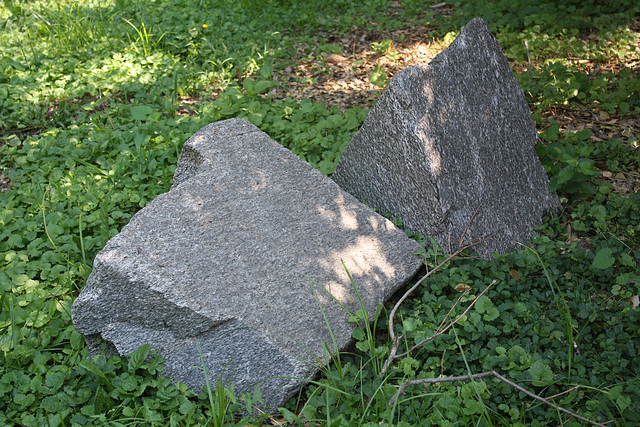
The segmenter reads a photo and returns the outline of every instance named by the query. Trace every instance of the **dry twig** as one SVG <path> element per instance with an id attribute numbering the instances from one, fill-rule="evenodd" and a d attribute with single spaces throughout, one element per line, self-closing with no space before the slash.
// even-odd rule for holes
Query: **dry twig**
<path id="1" fill-rule="evenodd" d="M 469 242 L 462 243 L 468 228 L 468 224 L 458 242 L 459 248 L 438 265 L 428 272 L 406 292 L 394 306 L 389 316 L 389 331 L 392 347 L 389 357 L 385 362 L 379 376 L 384 377 L 392 363 L 396 360 L 406 356 L 417 348 L 443 334 L 461 320 L 474 305 L 497 281 L 494 280 L 476 297 L 460 316 L 443 327 L 451 312 L 451 310 L 446 316 L 433 335 L 417 344 L 404 353 L 397 354 L 400 341 L 404 334 L 397 336 L 394 331 L 394 319 L 396 312 L 402 303 L 407 299 L 409 295 L 429 277 L 465 250 L 482 242 L 493 236 Z M 402 396 L 408 386 L 423 384 L 474 380 L 493 377 L 522 392 L 528 396 L 549 405 L 559 411 L 585 422 L 598 426 L 605 426 L 603 424 L 592 421 L 568 410 L 558 406 L 549 400 L 574 390 L 571 389 L 547 399 L 537 395 L 525 389 L 494 371 L 471 375 L 413 380 L 403 383 L 388 403 L 389 408 Z M 452 310 L 461 301 L 461 296 L 453 306 Z M 472 218 L 477 214 L 477 209 Z"/>
<path id="2" fill-rule="evenodd" d="M 530 397 L 540 401 L 550 406 L 559 411 L 585 422 L 598 426 L 605 427 L 605 425 L 588 419 L 561 407 L 560 407 L 546 399 L 531 392 L 506 378 L 494 371 L 486 372 L 472 375 L 458 376 L 454 376 L 442 378 L 434 378 L 414 380 L 408 381 L 402 384 L 388 403 L 389 408 L 400 398 L 408 386 L 424 384 L 474 380 L 493 377 L 507 384 Z"/>
<path id="3" fill-rule="evenodd" d="M 494 235 L 481 239 L 477 239 L 460 246 L 457 250 L 448 256 L 445 260 L 429 271 L 408 290 L 399 300 L 394 306 L 389 316 L 389 329 L 390 339 L 393 343 L 389 358 L 385 361 L 379 377 L 384 377 L 392 363 L 397 359 L 407 354 L 407 351 L 401 355 L 397 355 L 398 348 L 403 335 L 397 336 L 394 331 L 394 319 L 396 312 L 400 306 L 413 292 L 420 285 L 429 277 L 465 250 L 485 241 Z M 423 342 L 426 342 L 443 333 L 460 320 L 461 316 L 433 337 Z M 464 313 L 469 310 L 477 300 L 489 288 L 487 287 L 479 297 L 474 300 Z M 418 346 L 416 346 L 408 351 L 410 352 Z M 492 283 L 489 287 L 494 284 Z"/>
<path id="4" fill-rule="evenodd" d="M 451 322 L 445 327 L 436 331 L 431 337 L 425 339 L 419 343 L 414 346 L 406 352 L 401 354 L 394 357 L 398 358 L 404 357 L 422 345 L 432 340 L 448 331 L 450 328 L 461 320 L 473 306 L 488 290 L 491 287 L 496 283 L 496 280 L 493 280 L 472 302 L 458 318 Z M 458 300 L 459 302 L 464 294 L 463 294 Z"/>

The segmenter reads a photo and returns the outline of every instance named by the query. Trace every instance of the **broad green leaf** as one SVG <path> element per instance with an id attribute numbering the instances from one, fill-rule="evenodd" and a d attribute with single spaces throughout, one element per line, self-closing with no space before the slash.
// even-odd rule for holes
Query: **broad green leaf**
<path id="1" fill-rule="evenodd" d="M 614 401 L 618 407 L 621 412 L 628 408 L 631 404 L 631 397 L 625 394 L 623 390 L 623 385 L 618 385 L 611 388 L 608 393 L 610 399 Z"/>
<path id="2" fill-rule="evenodd" d="M 500 314 L 499 312 L 491 300 L 485 295 L 477 301 L 475 307 L 479 314 L 483 314 L 483 319 L 486 321 L 491 321 L 496 319 Z"/>
<path id="3" fill-rule="evenodd" d="M 600 172 L 594 165 L 593 160 L 589 159 L 580 159 L 576 167 L 577 171 L 585 175 L 592 176 L 598 175 Z"/>
<path id="4" fill-rule="evenodd" d="M 182 414 L 186 414 L 191 413 L 196 410 L 196 404 L 190 400 L 181 395 L 178 396 L 179 406 L 179 410 Z"/>
<path id="5" fill-rule="evenodd" d="M 17 233 L 15 234 L 10 235 L 6 242 L 7 242 L 7 246 L 10 248 L 23 248 L 24 246 L 23 237 Z"/>
<path id="6" fill-rule="evenodd" d="M 593 131 L 589 128 L 584 128 L 584 129 L 576 133 L 575 136 L 580 140 L 584 141 L 588 139 L 593 135 Z"/>
<path id="7" fill-rule="evenodd" d="M 612 266 L 616 259 L 612 255 L 613 251 L 609 248 L 604 248 L 599 250 L 598 250 L 592 263 L 592 269 L 602 270 L 606 269 Z"/>
<path id="8" fill-rule="evenodd" d="M 413 318 L 408 318 L 403 320 L 403 328 L 405 332 L 411 332 L 415 330 L 416 330 L 417 326 L 418 326 L 419 322 L 417 319 Z"/>
<path id="9" fill-rule="evenodd" d="M 78 365 L 97 376 L 100 380 L 101 379 L 104 384 L 110 386 L 111 388 L 111 383 L 104 373 L 96 366 L 90 361 L 88 360 L 83 360 L 78 362 Z"/>
<path id="10" fill-rule="evenodd" d="M 590 214 L 600 221 L 604 221 L 606 218 L 606 209 L 604 206 L 600 205 L 595 205 L 597 206 L 593 206 L 590 210 Z"/>
<path id="11" fill-rule="evenodd" d="M 132 116 L 135 120 L 138 120 L 142 121 L 146 120 L 147 116 L 153 113 L 155 111 L 151 107 L 144 105 L 141 106 L 136 106 L 131 108 L 131 112 Z"/>
<path id="12" fill-rule="evenodd" d="M 14 402 L 24 408 L 25 408 L 31 405 L 35 400 L 35 395 L 31 394 L 26 395 L 21 393 L 18 393 L 14 395 L 13 400 Z"/>
<path id="13" fill-rule="evenodd" d="M 357 341 L 355 345 L 357 346 L 355 347 L 364 352 L 370 351 L 369 350 L 369 343 L 366 341 Z"/>
<path id="14" fill-rule="evenodd" d="M 573 178 L 574 178 L 575 174 L 575 169 L 572 167 L 566 167 L 561 170 L 560 170 L 556 176 L 556 185 L 559 185 L 564 183 L 568 181 Z"/>
<path id="15" fill-rule="evenodd" d="M 380 88 L 383 88 L 387 83 L 387 76 L 386 72 L 382 66 L 377 66 L 371 73 L 369 78 L 371 82 L 372 83 L 376 86 Z"/>
<path id="16" fill-rule="evenodd" d="M 135 390 L 138 384 L 137 377 L 138 379 L 138 377 L 134 375 L 130 375 L 124 379 L 120 385 L 120 386 L 125 392 L 129 392 Z"/>
<path id="17" fill-rule="evenodd" d="M 352 333 L 352 337 L 359 341 L 364 340 L 365 336 L 365 334 L 363 330 L 361 329 L 355 329 Z"/>
<path id="18" fill-rule="evenodd" d="M 81 349 L 84 344 L 84 338 L 81 334 L 74 330 L 71 334 L 70 341 L 71 347 L 76 350 Z"/>
<path id="19" fill-rule="evenodd" d="M 414 374 L 414 372 L 420 364 L 417 360 L 409 356 L 406 356 L 400 360 L 399 365 L 400 368 L 402 372 L 406 375 L 410 375 Z"/>
<path id="20" fill-rule="evenodd" d="M 48 374 L 45 381 L 46 386 L 51 388 L 52 390 L 56 391 L 61 388 L 68 373 L 62 372 L 53 372 Z"/>
<path id="21" fill-rule="evenodd" d="M 274 83 L 270 81 L 261 80 L 256 83 L 254 88 L 255 94 L 262 94 L 268 92 L 274 85 Z"/>
<path id="22" fill-rule="evenodd" d="M 132 372 L 139 368 L 145 361 L 150 351 L 150 344 L 145 344 L 140 346 L 136 351 L 129 356 L 129 364 L 128 362 L 129 371 Z"/>
<path id="23" fill-rule="evenodd" d="M 132 407 L 124 407 L 123 410 L 123 415 L 130 418 L 135 416 L 136 414 Z"/>
<path id="24" fill-rule="evenodd" d="M 255 82 L 249 78 L 245 78 L 243 81 L 243 86 L 248 95 L 252 96 L 256 95 L 255 88 Z"/>
<path id="25" fill-rule="evenodd" d="M 560 128 L 558 124 L 551 124 L 542 134 L 541 136 L 547 140 L 547 141 L 552 142 L 557 140 L 559 135 L 559 128 Z"/>
<path id="26" fill-rule="evenodd" d="M 59 403 L 57 397 L 58 396 L 48 396 L 41 400 L 40 406 L 46 411 L 49 412 L 54 413 L 58 412 L 59 408 Z"/>
<path id="27" fill-rule="evenodd" d="M 531 376 L 533 380 L 532 384 L 535 386 L 546 386 L 552 383 L 554 376 L 552 371 L 550 367 L 545 363 L 537 359 L 527 371 Z"/>

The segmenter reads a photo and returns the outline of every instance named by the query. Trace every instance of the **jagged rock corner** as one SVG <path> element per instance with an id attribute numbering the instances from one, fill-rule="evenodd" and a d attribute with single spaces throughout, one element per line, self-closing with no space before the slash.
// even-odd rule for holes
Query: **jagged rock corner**
<path id="1" fill-rule="evenodd" d="M 522 90 L 516 80 L 497 40 L 491 33 L 485 21 L 477 17 L 466 25 L 452 44 L 434 58 L 430 64 L 411 67 L 395 75 L 360 129 L 345 150 L 332 177 L 343 189 L 382 212 L 390 212 L 403 220 L 405 227 L 435 239 L 444 251 L 453 253 L 464 234 L 464 240 L 480 240 L 489 236 L 494 236 L 474 247 L 482 258 L 490 258 L 495 252 L 504 253 L 531 239 L 545 214 L 557 210 L 560 206 L 557 196 L 549 191 L 549 180 L 535 150 L 538 143 L 538 135 Z"/>
<path id="2" fill-rule="evenodd" d="M 420 266 L 419 245 L 391 223 L 339 188 L 334 182 L 288 151 L 246 120 L 232 119 L 205 126 L 185 144 L 175 172 L 173 188 L 147 204 L 98 254 L 84 290 L 72 305 L 73 326 L 84 335 L 92 356 L 100 352 L 126 355 L 147 343 L 164 358 L 165 374 L 195 390 L 205 385 L 201 359 L 211 375 L 229 385 L 231 377 L 237 394 L 259 383 L 265 403 L 261 409 L 271 413 L 286 402 L 326 361 L 324 345 L 334 348 L 327 321 L 340 351 L 351 345 L 354 326 L 341 304 L 354 313 L 358 301 L 342 263 L 347 267 L 371 317 L 378 306 L 415 275 Z"/>

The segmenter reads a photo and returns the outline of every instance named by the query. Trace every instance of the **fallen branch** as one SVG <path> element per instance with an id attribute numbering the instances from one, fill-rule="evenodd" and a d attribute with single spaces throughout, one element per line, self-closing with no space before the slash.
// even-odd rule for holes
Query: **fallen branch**
<path id="1" fill-rule="evenodd" d="M 424 384 L 474 380 L 493 377 L 505 383 L 522 392 L 528 396 L 540 401 L 554 408 L 559 411 L 585 422 L 598 426 L 605 427 L 605 425 L 588 419 L 556 405 L 548 400 L 531 392 L 506 378 L 494 371 L 487 372 L 471 375 L 440 378 L 421 379 L 408 381 L 402 384 L 388 403 L 389 408 L 393 405 L 399 397 L 403 395 L 405 390 L 410 386 Z"/>
<path id="2" fill-rule="evenodd" d="M 496 280 L 493 280 L 472 302 L 459 317 L 445 327 L 436 331 L 433 335 L 417 344 L 406 352 L 402 354 L 394 356 L 398 359 L 407 355 L 416 349 L 420 346 L 432 340 L 448 331 L 448 330 L 462 319 L 473 306 L 496 282 Z"/>
<path id="3" fill-rule="evenodd" d="M 418 287 L 429 277 L 465 250 L 485 241 L 493 236 L 464 243 L 464 238 L 472 221 L 478 212 L 478 207 L 458 241 L 458 249 L 449 255 L 445 260 L 429 271 L 404 294 L 394 306 L 389 316 L 389 335 L 393 344 L 388 358 L 385 362 L 379 376 L 384 377 L 392 363 L 396 360 L 406 356 L 417 348 L 443 334 L 460 321 L 474 305 L 497 281 L 494 280 L 475 298 L 462 314 L 445 326 L 443 326 L 453 310 L 461 300 L 462 296 L 458 299 L 432 336 L 415 345 L 404 353 L 397 354 L 400 341 L 404 334 L 397 336 L 394 331 L 394 319 L 396 312 L 400 306 L 409 296 Z M 435 383 L 476 380 L 491 377 L 495 378 L 507 384 L 529 396 L 579 420 L 598 426 L 606 425 L 590 420 L 554 404 L 549 400 L 567 393 L 577 388 L 576 387 L 546 399 L 531 392 L 493 371 L 483 373 L 471 375 L 424 379 L 405 381 L 391 398 L 388 403 L 389 408 L 403 395 L 407 387 L 415 385 Z M 451 253 L 451 243 L 449 239 L 449 250 Z"/>
<path id="4" fill-rule="evenodd" d="M 394 331 L 394 319 L 396 312 L 402 304 L 413 292 L 419 286 L 429 277 L 465 250 L 485 241 L 494 235 L 481 239 L 479 239 L 468 243 L 461 247 L 451 254 L 443 261 L 431 270 L 429 271 L 408 290 L 405 293 L 394 306 L 389 316 L 389 333 L 392 343 L 392 348 L 388 359 L 386 360 L 380 373 L 380 377 L 384 377 L 392 363 L 397 359 L 404 356 L 417 347 L 416 345 L 410 350 L 401 355 L 397 355 L 398 348 L 403 335 L 397 336 Z M 464 314 L 450 324 L 441 332 L 424 342 L 428 341 L 443 333 L 460 320 Z M 495 281 L 485 289 L 481 295 L 475 299 L 467 309 L 465 313 L 473 306 L 477 300 Z"/>

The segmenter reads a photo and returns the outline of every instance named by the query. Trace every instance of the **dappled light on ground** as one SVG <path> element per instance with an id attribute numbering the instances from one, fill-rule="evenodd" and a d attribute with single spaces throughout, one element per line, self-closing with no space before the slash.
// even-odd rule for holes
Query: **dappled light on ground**
<path id="1" fill-rule="evenodd" d="M 307 99 L 323 102 L 331 106 L 336 106 L 342 111 L 355 106 L 371 108 L 384 87 L 373 84 L 372 79 L 379 84 L 384 82 L 403 69 L 418 64 L 426 65 L 444 48 L 442 44 L 433 40 L 431 27 L 411 27 L 391 32 L 390 34 L 370 31 L 357 31 L 347 35 L 327 35 L 326 44 L 315 46 L 311 54 L 300 53 L 300 60 L 280 71 L 279 79 L 283 82 L 283 87 L 272 91 L 273 95 L 279 98 L 289 97 L 298 100 Z"/>

